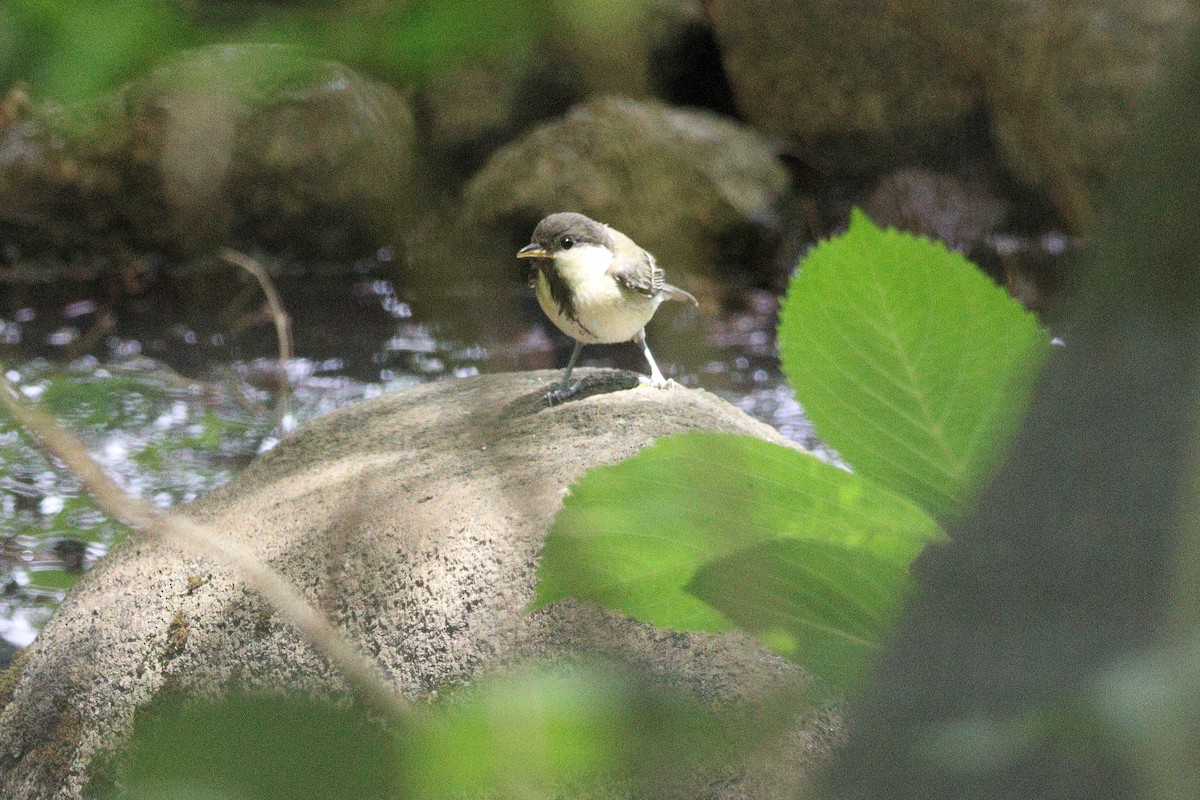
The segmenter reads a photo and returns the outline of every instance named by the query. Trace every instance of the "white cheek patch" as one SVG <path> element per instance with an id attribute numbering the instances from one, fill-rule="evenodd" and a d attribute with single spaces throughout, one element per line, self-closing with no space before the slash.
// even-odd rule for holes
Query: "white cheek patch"
<path id="1" fill-rule="evenodd" d="M 556 256 L 556 266 L 567 282 L 576 283 L 592 280 L 605 275 L 614 257 L 612 251 L 600 245 L 592 244 L 579 244 L 569 250 L 561 251 Z"/>

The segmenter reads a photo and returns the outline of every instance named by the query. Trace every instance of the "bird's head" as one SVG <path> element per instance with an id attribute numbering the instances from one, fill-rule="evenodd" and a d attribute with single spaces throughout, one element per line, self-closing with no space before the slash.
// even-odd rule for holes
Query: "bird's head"
<path id="1" fill-rule="evenodd" d="M 585 253 L 596 253 L 595 248 L 602 248 L 610 259 L 614 250 L 613 238 L 608 227 L 582 214 L 571 212 L 554 213 L 540 221 L 533 232 L 530 243 L 517 253 L 517 258 L 545 260 L 546 264 L 567 260 L 574 260 Z"/>

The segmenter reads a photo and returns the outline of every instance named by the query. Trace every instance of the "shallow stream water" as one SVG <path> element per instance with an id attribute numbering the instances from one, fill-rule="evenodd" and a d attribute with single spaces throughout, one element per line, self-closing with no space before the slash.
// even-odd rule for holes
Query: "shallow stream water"
<path id="1" fill-rule="evenodd" d="M 165 509 L 185 503 L 229 480 L 257 454 L 268 450 L 292 429 L 343 405 L 428 381 L 457 379 L 478 374 L 564 366 L 571 343 L 544 320 L 527 290 L 459 281 L 452 292 L 399 293 L 383 272 L 366 269 L 358 276 L 284 281 L 279 286 L 291 320 L 296 355 L 287 366 L 290 396 L 280 408 L 280 365 L 274 325 L 255 283 L 232 275 L 221 288 L 198 293 L 189 283 L 162 283 L 105 296 L 93 286 L 60 285 L 9 292 L 0 300 L 0 365 L 27 398 L 55 414 L 79 434 L 106 470 L 126 488 Z M 0 650 L 27 645 L 79 575 L 125 535 L 125 529 L 96 511 L 73 476 L 45 457 L 9 422 L 0 416 Z M 648 330 L 651 347 L 665 373 L 683 385 L 708 389 L 806 445 L 819 446 L 779 368 L 774 336 L 777 296 L 762 290 L 726 287 L 708 292 L 699 311 L 676 305 L 663 306 Z M 586 347 L 580 364 L 648 371 L 636 346 L 625 345 Z"/>

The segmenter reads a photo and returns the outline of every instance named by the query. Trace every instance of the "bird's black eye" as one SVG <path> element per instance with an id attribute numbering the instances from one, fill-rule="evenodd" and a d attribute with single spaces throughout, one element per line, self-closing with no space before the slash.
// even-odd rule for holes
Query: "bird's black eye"
<path id="1" fill-rule="evenodd" d="M 571 249 L 575 244 L 574 239 L 568 236 L 561 239 L 560 244 L 561 249 L 566 250 Z"/>

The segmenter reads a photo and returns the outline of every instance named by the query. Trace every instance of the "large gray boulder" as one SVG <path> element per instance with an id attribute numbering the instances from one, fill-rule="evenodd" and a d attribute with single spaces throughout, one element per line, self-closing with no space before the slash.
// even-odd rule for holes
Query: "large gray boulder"
<path id="1" fill-rule="evenodd" d="M 534 372 L 429 384 L 343 409 L 313 423 L 252 464 L 234 481 L 186 508 L 183 513 L 214 527 L 282 572 L 386 670 L 398 690 L 413 697 L 511 666 L 527 658 L 596 653 L 641 664 L 706 703 L 739 705 L 774 689 L 803 687 L 809 678 L 747 637 L 669 633 L 570 601 L 528 615 L 539 548 L 568 486 L 590 468 L 628 458 L 660 436 L 694 430 L 747 434 L 790 445 L 771 429 L 703 390 L 637 388 L 591 395 L 551 408 L 540 397 L 560 373 Z M 118 750 L 139 710 L 166 689 L 217 693 L 232 685 L 325 695 L 344 691 L 343 681 L 298 634 L 229 572 L 149 538 L 136 535 L 121 544 L 78 584 L 34 643 L 0 677 L 0 798 L 86 798 L 96 775 Z M 827 753 L 842 729 L 830 711 L 812 711 L 759 766 L 730 775 L 698 776 L 693 796 L 783 797 Z M 583 370 L 598 385 L 636 385 L 627 372 Z"/>
<path id="2" fill-rule="evenodd" d="M 804 158 L 823 170 L 841 175 L 865 172 L 932 152 L 964 121 L 978 102 L 978 93 L 964 70 L 886 12 L 887 0 L 853 0 L 838 2 L 799 0 L 712 0 L 707 7 L 738 108 L 761 132 L 788 139 Z"/>

